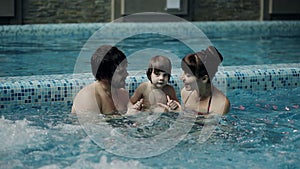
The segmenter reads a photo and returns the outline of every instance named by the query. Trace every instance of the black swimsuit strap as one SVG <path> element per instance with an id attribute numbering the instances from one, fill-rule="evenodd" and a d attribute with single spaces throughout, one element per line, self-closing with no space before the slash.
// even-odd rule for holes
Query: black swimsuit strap
<path id="1" fill-rule="evenodd" d="M 208 105 L 207 114 L 209 114 L 210 107 L 211 105 L 212 96 L 211 94 Z"/>
<path id="2" fill-rule="evenodd" d="M 207 113 L 206 111 L 206 113 L 204 112 L 198 112 L 198 115 L 205 115 L 209 114 L 210 110 L 211 103 L 212 97 L 211 95 L 208 103 Z"/>

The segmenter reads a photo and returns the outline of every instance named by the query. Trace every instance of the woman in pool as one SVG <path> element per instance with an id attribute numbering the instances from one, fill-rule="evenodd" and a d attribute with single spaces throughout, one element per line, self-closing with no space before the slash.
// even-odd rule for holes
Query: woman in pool
<path id="1" fill-rule="evenodd" d="M 132 108 L 136 110 L 155 112 L 174 111 L 179 111 L 180 106 L 175 90 L 172 86 L 168 84 L 171 75 L 171 62 L 167 57 L 163 56 L 155 56 L 150 59 L 148 69 L 146 73 L 149 80 L 148 82 L 145 82 L 139 85 L 130 99 L 131 103 L 133 104 Z M 160 106 L 160 104 L 166 105 L 167 109 L 163 106 Z M 130 110 L 127 114 L 131 114 Z"/>
<path id="2" fill-rule="evenodd" d="M 199 52 L 191 54 L 186 55 L 182 60 L 181 66 L 184 72 L 183 71 L 182 79 L 184 86 L 181 92 L 181 96 L 183 108 L 187 110 L 191 110 L 195 112 L 199 115 L 206 115 L 214 113 L 223 115 L 229 112 L 230 108 L 230 103 L 227 97 L 218 89 L 212 84 L 212 80 L 216 73 L 219 65 L 223 59 L 222 55 L 218 52 L 216 48 L 210 45 L 205 51 L 203 50 Z"/>

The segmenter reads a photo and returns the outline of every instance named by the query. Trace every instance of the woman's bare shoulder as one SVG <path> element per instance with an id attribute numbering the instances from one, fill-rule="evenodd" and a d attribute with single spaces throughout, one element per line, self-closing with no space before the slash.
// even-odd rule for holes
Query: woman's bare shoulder
<path id="1" fill-rule="evenodd" d="M 213 97 L 214 106 L 213 107 L 217 110 L 219 114 L 225 114 L 229 112 L 230 108 L 230 102 L 226 95 L 221 91 L 220 90 L 216 90 Z"/>

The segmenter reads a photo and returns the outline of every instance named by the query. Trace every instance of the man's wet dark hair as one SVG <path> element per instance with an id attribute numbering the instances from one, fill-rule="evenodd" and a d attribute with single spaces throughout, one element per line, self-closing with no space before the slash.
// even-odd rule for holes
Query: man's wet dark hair
<path id="1" fill-rule="evenodd" d="M 105 79 L 111 81 L 111 80 L 116 69 L 121 62 L 126 59 L 126 58 L 125 54 L 116 47 L 108 45 L 103 45 L 98 48 L 92 56 L 91 58 L 91 62 L 92 72 L 96 80 L 101 80 Z"/>

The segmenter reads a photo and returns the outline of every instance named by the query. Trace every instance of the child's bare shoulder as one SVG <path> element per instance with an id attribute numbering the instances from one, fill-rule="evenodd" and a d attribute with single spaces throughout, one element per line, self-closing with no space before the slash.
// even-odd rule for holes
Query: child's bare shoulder
<path id="1" fill-rule="evenodd" d="M 175 88 L 171 85 L 168 84 L 163 87 L 167 90 L 173 90 Z"/>
<path id="2" fill-rule="evenodd" d="M 136 90 L 143 90 L 147 89 L 148 85 L 149 85 L 148 82 L 144 82 L 140 84 Z"/>

